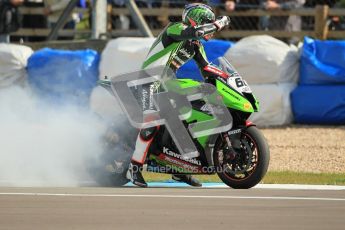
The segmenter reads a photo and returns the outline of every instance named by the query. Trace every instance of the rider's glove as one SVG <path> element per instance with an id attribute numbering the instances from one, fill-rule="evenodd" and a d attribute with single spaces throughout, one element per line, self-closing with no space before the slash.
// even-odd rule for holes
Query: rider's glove
<path id="1" fill-rule="evenodd" d="M 217 28 L 218 32 L 219 31 L 226 27 L 230 25 L 230 17 L 226 16 L 221 16 L 219 17 L 218 17 L 214 23 L 214 24 Z"/>

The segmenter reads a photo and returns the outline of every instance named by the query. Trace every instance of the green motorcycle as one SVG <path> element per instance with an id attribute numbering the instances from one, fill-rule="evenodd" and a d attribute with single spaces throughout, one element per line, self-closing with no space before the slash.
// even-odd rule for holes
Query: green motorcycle
<path id="1" fill-rule="evenodd" d="M 259 111 L 259 104 L 245 80 L 241 77 L 230 63 L 224 58 L 218 58 L 213 64 L 218 67 L 208 66 L 208 71 L 215 73 L 217 77 L 212 79 L 212 83 L 216 88 L 219 95 L 222 96 L 224 104 L 230 112 L 233 122 L 232 128 L 222 133 L 194 138 L 192 139 L 200 155 L 195 158 L 185 159 L 179 152 L 171 136 L 166 128 L 161 127 L 150 147 L 146 161 L 148 171 L 171 174 L 217 174 L 224 183 L 233 188 L 240 189 L 247 189 L 252 187 L 259 183 L 265 175 L 268 169 L 270 154 L 268 145 L 266 139 L 256 126 L 248 120 L 251 114 Z M 192 101 L 192 113 L 190 117 L 184 121 L 187 128 L 189 124 L 206 121 L 212 119 L 212 106 L 206 103 L 202 100 Z M 120 161 L 114 160 L 112 170 L 107 174 L 109 179 L 110 184 L 118 186 L 126 183 L 125 174 L 133 150 L 127 152 L 127 160 L 123 161 L 123 155 Z M 190 79 L 172 80 L 182 88 L 194 87 L 203 83 Z M 110 90 L 110 81 L 100 81 L 100 85 Z M 115 169 L 122 160 L 122 170 Z"/>

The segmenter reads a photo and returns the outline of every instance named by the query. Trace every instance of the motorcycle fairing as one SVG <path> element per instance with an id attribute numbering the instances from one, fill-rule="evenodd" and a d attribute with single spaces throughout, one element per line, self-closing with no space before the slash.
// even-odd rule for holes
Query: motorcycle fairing
<path id="1" fill-rule="evenodd" d="M 224 104 L 229 108 L 245 112 L 250 112 L 250 113 L 254 112 L 254 109 L 251 103 L 243 96 L 223 82 L 219 79 L 216 80 L 216 85 L 218 92 L 223 98 Z"/>
<path id="2" fill-rule="evenodd" d="M 149 157 L 149 164 L 150 168 L 149 170 L 156 172 L 162 172 L 162 170 L 166 170 L 168 169 L 170 170 L 165 173 L 183 173 L 194 174 L 201 173 L 204 166 L 200 165 L 196 165 L 194 164 L 181 159 L 176 158 L 163 153 L 161 153 L 158 155 L 151 154 Z"/>

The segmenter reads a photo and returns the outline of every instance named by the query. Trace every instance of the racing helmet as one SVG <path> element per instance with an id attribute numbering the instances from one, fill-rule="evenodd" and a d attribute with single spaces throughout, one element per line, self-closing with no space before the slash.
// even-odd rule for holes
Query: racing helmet
<path id="1" fill-rule="evenodd" d="M 194 3 L 186 5 L 182 15 L 182 19 L 183 23 L 184 23 L 191 26 L 195 26 L 202 25 L 207 23 L 211 23 L 215 21 L 215 14 L 210 6 L 206 5 L 202 3 Z"/>

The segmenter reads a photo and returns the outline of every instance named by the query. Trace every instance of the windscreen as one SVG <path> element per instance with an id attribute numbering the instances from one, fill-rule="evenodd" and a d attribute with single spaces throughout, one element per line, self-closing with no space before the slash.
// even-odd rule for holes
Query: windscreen
<path id="1" fill-rule="evenodd" d="M 213 64 L 218 66 L 221 70 L 225 72 L 230 76 L 239 76 L 238 72 L 236 70 L 230 63 L 227 59 L 223 57 L 219 57 L 213 61 Z"/>
<path id="2" fill-rule="evenodd" d="M 237 71 L 230 63 L 226 58 L 222 57 L 220 57 L 213 62 L 213 64 L 217 65 L 222 71 L 226 72 L 229 76 L 226 83 L 238 92 L 242 94 L 245 93 L 252 93 L 252 92 L 246 81 L 239 75 Z"/>

